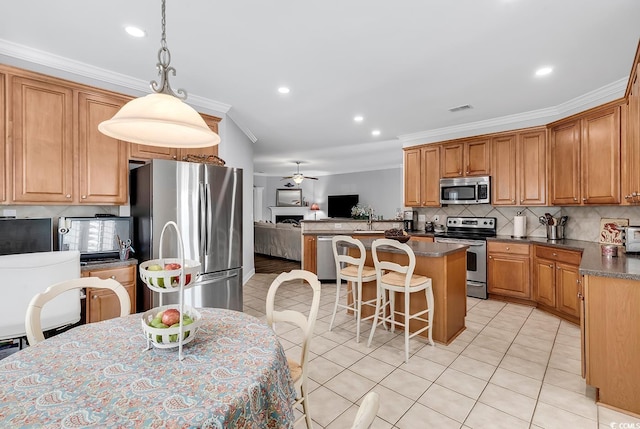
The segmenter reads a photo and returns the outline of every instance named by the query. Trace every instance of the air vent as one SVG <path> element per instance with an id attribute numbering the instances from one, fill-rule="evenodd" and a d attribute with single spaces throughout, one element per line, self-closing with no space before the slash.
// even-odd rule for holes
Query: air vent
<path id="1" fill-rule="evenodd" d="M 466 105 L 462 105 L 458 106 L 448 109 L 451 112 L 459 112 L 457 111 L 467 110 L 472 108 L 472 106 L 468 104 L 464 104 Z"/>

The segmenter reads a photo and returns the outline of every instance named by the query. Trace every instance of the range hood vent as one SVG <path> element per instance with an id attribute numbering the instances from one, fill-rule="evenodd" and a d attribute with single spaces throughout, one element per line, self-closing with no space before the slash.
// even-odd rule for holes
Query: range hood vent
<path id="1" fill-rule="evenodd" d="M 464 104 L 466 105 L 462 105 L 458 106 L 448 109 L 451 112 L 459 112 L 457 111 L 467 110 L 472 108 L 472 106 L 468 104 Z"/>

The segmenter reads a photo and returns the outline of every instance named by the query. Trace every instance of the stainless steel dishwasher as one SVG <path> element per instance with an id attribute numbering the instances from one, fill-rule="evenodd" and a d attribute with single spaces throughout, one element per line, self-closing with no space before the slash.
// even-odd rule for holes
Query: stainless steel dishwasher
<path id="1" fill-rule="evenodd" d="M 335 261 L 332 248 L 332 240 L 333 236 L 318 236 L 317 241 L 317 275 L 319 280 L 335 281 L 336 279 Z"/>

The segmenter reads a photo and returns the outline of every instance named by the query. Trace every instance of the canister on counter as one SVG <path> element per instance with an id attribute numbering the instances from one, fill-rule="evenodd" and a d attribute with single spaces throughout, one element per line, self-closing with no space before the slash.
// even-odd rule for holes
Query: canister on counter
<path id="1" fill-rule="evenodd" d="M 602 244 L 601 247 L 602 256 L 611 257 L 617 257 L 618 255 L 618 246 L 610 244 Z"/>

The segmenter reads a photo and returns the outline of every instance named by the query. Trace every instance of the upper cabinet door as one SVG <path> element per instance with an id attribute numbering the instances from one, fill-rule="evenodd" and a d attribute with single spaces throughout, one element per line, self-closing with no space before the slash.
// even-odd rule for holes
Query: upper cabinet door
<path id="1" fill-rule="evenodd" d="M 174 148 L 163 147 L 130 143 L 130 158 L 133 159 L 147 160 L 154 159 L 164 159 L 173 160 L 177 159 L 178 155 L 178 150 Z"/>
<path id="2" fill-rule="evenodd" d="M 533 205 L 545 205 L 547 202 L 547 156 L 546 129 L 535 131 L 523 132 L 518 135 L 517 156 L 517 160 L 516 164 L 519 178 L 517 191 L 519 204 L 524 206 Z"/>
<path id="3" fill-rule="evenodd" d="M 492 177 L 491 189 L 492 193 L 492 205 L 516 205 L 516 185 L 517 181 L 516 172 L 516 136 L 512 134 L 496 137 L 492 139 L 492 147 L 491 151 L 492 161 L 491 165 Z"/>
<path id="4" fill-rule="evenodd" d="M 551 164 L 551 202 L 555 205 L 573 205 L 580 204 L 580 187 L 579 183 L 580 173 L 580 120 L 576 120 L 556 126 L 551 129 L 551 148 L 550 152 Z"/>
<path id="5" fill-rule="evenodd" d="M 620 106 L 612 107 L 598 110 L 582 118 L 582 141 L 581 145 L 582 157 L 581 169 L 582 173 L 582 203 L 587 204 L 616 204 L 620 202 L 620 150 L 621 146 L 620 131 Z"/>
<path id="6" fill-rule="evenodd" d="M 445 144 L 442 146 L 441 159 L 441 174 L 443 178 L 456 177 L 462 177 L 464 174 L 464 143 L 456 143 L 454 144 Z"/>
<path id="7" fill-rule="evenodd" d="M 429 145 L 421 149 L 421 171 L 422 181 L 420 185 L 421 190 L 422 206 L 431 207 L 440 207 L 440 145 Z"/>
<path id="8" fill-rule="evenodd" d="M 128 195 L 128 162 L 127 157 L 128 143 L 106 136 L 98 131 L 98 124 L 114 116 L 127 100 L 123 98 L 85 92 L 78 92 L 79 173 L 80 203 L 93 204 L 126 204 Z"/>
<path id="9" fill-rule="evenodd" d="M 464 176 L 474 176 L 489 175 L 490 171 L 490 138 L 484 138 L 482 139 L 474 140 L 466 142 L 464 146 L 464 157 L 463 155 L 465 165 Z"/>
<path id="10" fill-rule="evenodd" d="M 11 80 L 11 91 L 10 116 L 12 121 L 13 175 L 13 202 L 22 202 L 71 203 L 75 199 L 73 184 L 74 171 L 73 148 L 73 90 L 67 87 L 33 79 L 13 76 Z"/>
<path id="11" fill-rule="evenodd" d="M 2 168 L 2 174 L 0 174 L 0 202 L 4 202 L 7 201 L 7 192 L 8 176 L 10 171 L 6 156 L 8 144 L 7 136 L 6 117 L 6 107 L 7 103 L 6 90 L 6 74 L 0 72 L 0 165 Z"/>
<path id="12" fill-rule="evenodd" d="M 178 149 L 178 160 L 182 160 L 188 155 L 198 155 L 213 156 L 217 156 L 219 152 L 219 145 L 212 146 L 203 148 L 198 148 Z M 221 118 L 205 115 L 201 115 L 204 120 L 212 131 L 218 134 L 218 123 L 220 122 Z"/>
<path id="13" fill-rule="evenodd" d="M 404 152 L 404 205 L 408 207 L 416 207 L 421 206 L 421 183 L 422 179 L 421 172 L 421 149 L 419 148 L 406 150 Z"/>

